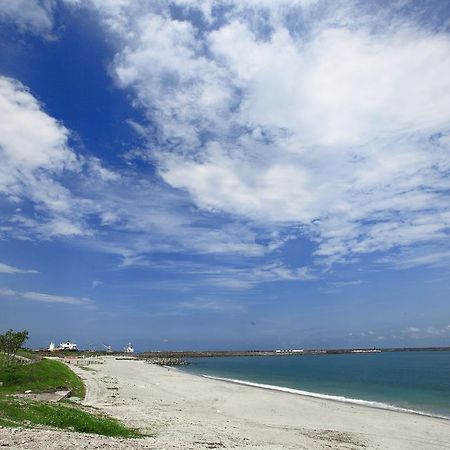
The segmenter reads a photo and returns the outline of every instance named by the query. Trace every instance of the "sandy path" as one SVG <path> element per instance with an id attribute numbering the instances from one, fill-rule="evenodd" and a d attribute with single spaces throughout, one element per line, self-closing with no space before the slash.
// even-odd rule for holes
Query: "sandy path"
<path id="1" fill-rule="evenodd" d="M 75 369 L 86 381 L 88 392 L 85 403 L 99 408 L 133 426 L 156 433 L 155 437 L 148 440 L 157 448 L 248 448 L 281 449 L 354 449 L 360 448 L 377 449 L 450 449 L 450 421 L 311 398 L 206 379 L 175 370 L 147 364 L 141 361 L 119 361 L 109 356 L 103 365 L 93 366 L 96 372 Z"/>

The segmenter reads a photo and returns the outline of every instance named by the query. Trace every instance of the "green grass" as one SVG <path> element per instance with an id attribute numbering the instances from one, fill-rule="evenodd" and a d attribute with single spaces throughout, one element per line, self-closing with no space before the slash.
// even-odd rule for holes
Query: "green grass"
<path id="1" fill-rule="evenodd" d="M 36 352 L 31 351 L 33 350 L 26 349 L 22 349 L 22 348 L 18 350 L 17 355 L 28 358 L 32 360 L 39 360 L 43 357 L 41 355 Z"/>
<path id="2" fill-rule="evenodd" d="M 5 393 L 11 393 L 24 392 L 25 390 L 40 391 L 44 391 L 62 388 L 71 389 L 74 396 L 84 398 L 85 392 L 85 388 L 80 378 L 64 364 L 58 361 L 43 359 L 36 363 L 28 365 L 16 365 L 12 367 L 4 368 L 0 368 L 0 379 L 3 383 L 3 387 L 0 388 L 0 394 Z"/>
<path id="3" fill-rule="evenodd" d="M 72 390 L 72 395 L 84 399 L 85 388 L 81 379 L 64 364 L 58 361 L 43 359 L 35 364 L 8 366 L 0 363 L 0 381 L 4 382 L 0 390 L 0 426 L 20 426 L 30 427 L 41 425 L 73 430 L 81 432 L 120 437 L 141 437 L 142 435 L 139 431 L 126 426 L 119 421 L 93 410 L 87 410 L 79 405 L 59 402 L 53 403 L 31 400 L 24 397 L 18 398 L 13 395 L 28 390 L 35 392 L 49 391 L 61 388 Z"/>
<path id="4" fill-rule="evenodd" d="M 107 436 L 133 438 L 142 436 L 138 431 L 127 427 L 115 419 L 96 413 L 91 413 L 80 409 L 74 406 L 58 403 L 49 403 L 34 401 L 13 399 L 14 398 L 0 398 L 0 423 L 6 426 L 29 425 L 34 424 L 45 425 L 58 428 L 69 429 L 80 432 L 100 434 Z"/>

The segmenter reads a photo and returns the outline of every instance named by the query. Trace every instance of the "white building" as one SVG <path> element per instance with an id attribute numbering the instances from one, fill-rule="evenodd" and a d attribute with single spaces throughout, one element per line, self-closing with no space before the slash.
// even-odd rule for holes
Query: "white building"
<path id="1" fill-rule="evenodd" d="M 78 351 L 77 344 L 70 342 L 70 340 L 69 340 L 66 342 L 60 343 L 60 344 L 57 349 L 57 350 L 64 351 Z"/>

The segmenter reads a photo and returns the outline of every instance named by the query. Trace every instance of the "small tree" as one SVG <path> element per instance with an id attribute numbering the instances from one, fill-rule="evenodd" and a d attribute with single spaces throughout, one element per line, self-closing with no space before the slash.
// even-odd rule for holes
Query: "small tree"
<path id="1" fill-rule="evenodd" d="M 28 338 L 28 331 L 24 330 L 25 331 L 15 332 L 11 329 L 5 333 L 0 336 L 0 351 L 4 352 L 9 362 L 13 362 L 17 353 L 17 352 Z"/>

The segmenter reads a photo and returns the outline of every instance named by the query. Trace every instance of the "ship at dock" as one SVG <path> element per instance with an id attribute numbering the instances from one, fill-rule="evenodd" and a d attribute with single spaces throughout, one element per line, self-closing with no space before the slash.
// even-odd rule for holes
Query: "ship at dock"
<path id="1" fill-rule="evenodd" d="M 77 344 L 72 342 L 69 340 L 60 343 L 59 346 L 55 346 L 55 345 L 52 341 L 48 347 L 48 351 L 52 352 L 59 351 L 69 351 L 73 352 L 78 350 Z"/>

